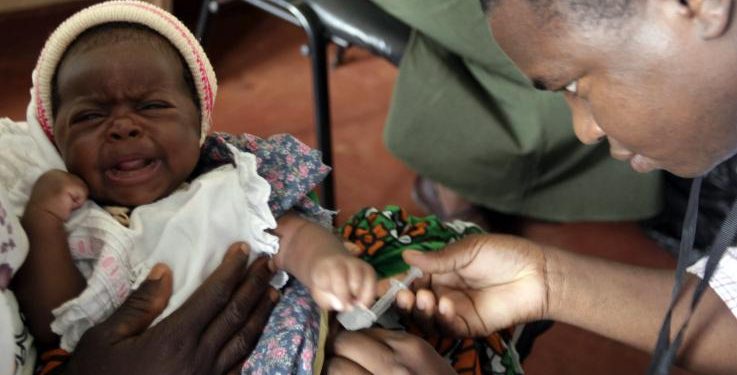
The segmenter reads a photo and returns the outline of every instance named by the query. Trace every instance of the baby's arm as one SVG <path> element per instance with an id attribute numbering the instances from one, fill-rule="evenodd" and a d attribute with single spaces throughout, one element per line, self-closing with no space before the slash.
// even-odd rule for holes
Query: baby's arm
<path id="1" fill-rule="evenodd" d="M 22 218 L 21 223 L 29 238 L 30 248 L 27 258 L 12 281 L 12 286 L 31 332 L 41 345 L 55 345 L 58 338 L 49 328 L 53 319 L 52 310 L 66 301 L 76 297 L 84 288 L 87 283 L 73 263 L 69 249 L 64 223 L 68 220 L 73 210 L 80 207 L 86 199 L 88 190 L 84 182 L 74 175 L 58 170 L 52 170 L 41 176 L 34 187 Z"/>
<path id="2" fill-rule="evenodd" d="M 321 307 L 336 310 L 343 310 L 358 303 L 369 306 L 375 297 L 376 275 L 372 267 L 367 263 L 351 255 L 335 235 L 325 228 L 294 213 L 287 213 L 278 219 L 278 225 L 275 231 L 280 238 L 280 249 L 274 260 L 277 267 L 286 270 L 309 288 L 316 301 Z"/>

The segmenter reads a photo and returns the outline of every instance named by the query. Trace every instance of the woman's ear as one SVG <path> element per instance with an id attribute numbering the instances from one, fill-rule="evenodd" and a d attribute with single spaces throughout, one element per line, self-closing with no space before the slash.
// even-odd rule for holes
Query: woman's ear
<path id="1" fill-rule="evenodd" d="M 732 20 L 733 0 L 680 0 L 686 2 L 686 6 L 690 8 L 699 33 L 702 39 L 710 39 L 717 38 L 725 34 Z"/>

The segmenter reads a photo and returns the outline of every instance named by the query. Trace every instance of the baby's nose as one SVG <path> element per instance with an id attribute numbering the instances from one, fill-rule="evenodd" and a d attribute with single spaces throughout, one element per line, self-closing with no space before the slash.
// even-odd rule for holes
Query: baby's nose
<path id="1" fill-rule="evenodd" d="M 121 117 L 113 120 L 108 132 L 108 137 L 113 140 L 121 140 L 140 137 L 142 131 L 141 127 L 137 123 L 131 119 L 127 117 Z"/>

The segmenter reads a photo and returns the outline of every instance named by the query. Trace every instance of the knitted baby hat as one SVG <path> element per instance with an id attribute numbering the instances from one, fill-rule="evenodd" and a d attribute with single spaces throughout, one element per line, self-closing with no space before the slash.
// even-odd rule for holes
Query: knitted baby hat
<path id="1" fill-rule="evenodd" d="M 176 17 L 154 5 L 134 0 L 115 0 L 94 5 L 84 9 L 64 21 L 48 38 L 38 60 L 32 77 L 34 85 L 32 93 L 35 99 L 36 116 L 41 127 L 50 140 L 54 141 L 53 129 L 52 86 L 54 76 L 63 54 L 78 36 L 86 30 L 105 23 L 123 22 L 143 25 L 157 32 L 170 42 L 181 54 L 194 79 L 196 90 L 199 98 L 201 113 L 201 132 L 200 143 L 202 144 L 210 128 L 217 85 L 216 77 L 210 62 L 199 43 L 187 28 Z"/>

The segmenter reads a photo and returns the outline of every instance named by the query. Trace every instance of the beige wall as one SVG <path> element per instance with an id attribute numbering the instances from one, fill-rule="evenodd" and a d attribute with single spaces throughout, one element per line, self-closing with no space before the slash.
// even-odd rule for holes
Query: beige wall
<path id="1" fill-rule="evenodd" d="M 38 7 L 71 2 L 75 0 L 0 0 L 0 13 L 7 12 L 36 8 Z M 147 2 L 155 4 L 165 9 L 171 9 L 173 0 L 146 0 Z"/>

